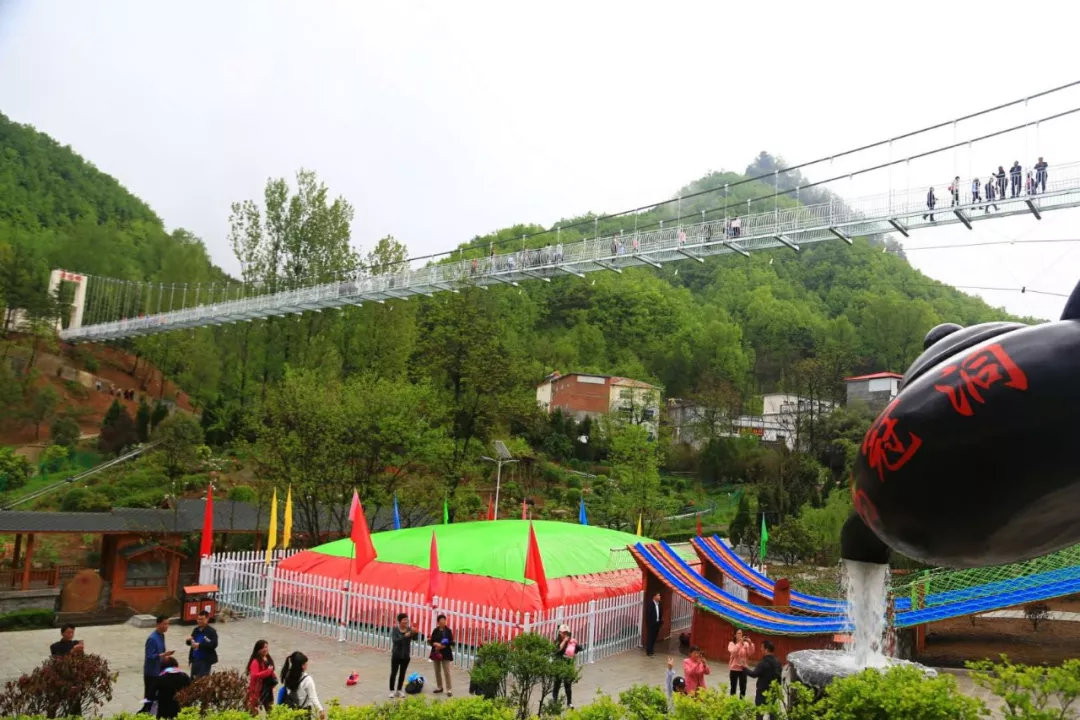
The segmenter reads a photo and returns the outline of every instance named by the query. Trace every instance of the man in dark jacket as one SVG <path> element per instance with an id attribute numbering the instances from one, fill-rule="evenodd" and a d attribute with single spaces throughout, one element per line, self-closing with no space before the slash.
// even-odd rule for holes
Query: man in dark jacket
<path id="1" fill-rule="evenodd" d="M 656 642 L 662 625 L 662 614 L 661 595 L 658 591 L 650 599 L 646 601 L 644 610 L 647 630 L 646 647 L 647 656 L 653 656 Z"/>
<path id="2" fill-rule="evenodd" d="M 762 644 L 765 653 L 761 661 L 752 669 L 747 670 L 749 677 L 757 678 L 755 698 L 755 706 L 764 705 L 766 692 L 775 683 L 780 681 L 782 670 L 780 663 L 774 654 L 775 648 L 771 641 L 765 640 Z"/>
<path id="3" fill-rule="evenodd" d="M 169 627 L 169 620 L 167 616 L 157 616 L 155 630 L 147 638 L 144 650 L 144 667 L 143 671 L 144 685 L 144 703 L 140 713 L 149 713 L 155 693 L 156 683 L 162 670 L 164 660 L 172 656 L 175 651 L 166 650 L 165 641 L 165 634 Z"/>
<path id="4" fill-rule="evenodd" d="M 1022 168 L 1018 161 L 1014 161 L 1014 165 L 1010 168 L 1011 190 L 1011 197 L 1015 198 L 1021 196 L 1022 182 Z"/>
<path id="5" fill-rule="evenodd" d="M 193 630 L 187 642 L 190 648 L 189 655 L 189 663 L 191 667 L 191 677 L 195 679 L 209 675 L 213 665 L 218 662 L 217 650 L 218 644 L 218 635 L 215 629 L 209 625 L 209 611 L 203 610 L 197 615 L 197 625 Z"/>

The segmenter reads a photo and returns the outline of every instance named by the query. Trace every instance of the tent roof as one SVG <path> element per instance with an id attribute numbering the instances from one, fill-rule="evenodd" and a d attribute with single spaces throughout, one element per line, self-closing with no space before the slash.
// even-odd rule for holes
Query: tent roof
<path id="1" fill-rule="evenodd" d="M 433 530 L 437 538 L 440 570 L 445 573 L 457 573 L 524 582 L 524 567 L 528 538 L 528 520 L 498 520 L 419 527 L 371 534 L 380 561 L 424 568 L 429 568 L 430 544 Z M 548 579 L 613 571 L 611 551 L 645 540 L 634 535 L 609 529 L 555 521 L 532 521 Z M 349 559 L 353 551 L 352 540 L 346 538 L 312 548 L 309 552 Z"/>

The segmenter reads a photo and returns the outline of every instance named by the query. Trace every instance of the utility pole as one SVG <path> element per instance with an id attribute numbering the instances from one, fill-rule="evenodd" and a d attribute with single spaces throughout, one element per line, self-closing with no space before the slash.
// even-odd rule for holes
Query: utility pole
<path id="1" fill-rule="evenodd" d="M 497 459 L 485 456 L 482 457 L 483 460 L 495 463 L 497 467 L 497 480 L 494 504 L 494 519 L 498 520 L 499 496 L 501 481 L 501 468 L 503 464 L 509 464 L 518 462 L 518 460 L 514 459 L 506 447 L 504 442 L 497 439 L 494 443 L 496 451 Z"/>

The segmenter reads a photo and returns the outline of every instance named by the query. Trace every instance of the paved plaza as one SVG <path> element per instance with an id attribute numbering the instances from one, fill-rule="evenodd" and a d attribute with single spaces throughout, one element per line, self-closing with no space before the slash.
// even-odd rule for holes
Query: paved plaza
<path id="1" fill-rule="evenodd" d="M 325 703 L 336 697 L 346 706 L 388 701 L 389 653 L 359 647 L 252 619 L 215 624 L 220 635 L 219 662 L 216 668 L 243 668 L 257 639 L 267 639 L 279 669 L 288 653 L 299 649 L 309 657 L 309 671 L 316 680 L 319 697 Z M 114 689 L 114 700 L 103 709 L 104 714 L 136 711 L 141 707 L 142 687 L 142 655 L 145 639 L 151 630 L 122 625 L 79 628 L 75 638 L 85 641 L 87 651 L 104 656 L 119 677 Z M 575 705 L 587 704 L 599 691 L 613 696 L 636 684 L 663 684 L 666 670 L 665 657 L 659 647 L 656 657 L 648 658 L 640 651 L 627 652 L 584 667 L 582 679 L 574 688 Z M 49 645 L 60 638 L 59 629 L 0 633 L 0 681 L 10 680 L 30 671 L 47 657 Z M 183 641 L 191 632 L 191 626 L 172 625 L 166 638 L 168 648 L 177 650 L 177 656 L 186 670 L 186 648 Z M 428 680 L 427 695 L 434 686 L 431 666 L 426 660 L 414 659 L 408 670 L 418 670 Z M 715 661 L 709 684 L 715 687 L 727 683 L 727 666 Z M 468 674 L 458 669 L 454 676 L 455 695 L 467 695 Z M 988 699 L 962 672 L 957 679 L 963 692 Z M 353 670 L 359 674 L 359 684 L 348 688 L 344 682 Z M 672 642 L 673 655 L 679 658 L 676 640 Z"/>

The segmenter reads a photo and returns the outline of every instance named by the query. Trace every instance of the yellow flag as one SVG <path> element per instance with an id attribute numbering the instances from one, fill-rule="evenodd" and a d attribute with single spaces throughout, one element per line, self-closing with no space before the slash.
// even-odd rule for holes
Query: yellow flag
<path id="1" fill-rule="evenodd" d="M 266 564 L 270 564 L 272 557 L 272 552 L 276 545 L 278 507 L 277 502 L 276 488 L 273 493 L 271 506 L 267 546 L 265 560 Z"/>
<path id="2" fill-rule="evenodd" d="M 293 510 L 291 494 L 291 484 L 287 492 L 287 498 L 285 506 L 284 524 L 282 542 L 282 548 L 286 549 L 290 546 L 292 529 L 292 516 Z"/>
<path id="3" fill-rule="evenodd" d="M 642 523 L 642 515 L 640 512 L 637 524 L 636 535 L 639 536 L 643 536 Z"/>

